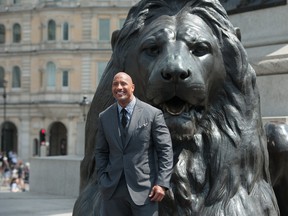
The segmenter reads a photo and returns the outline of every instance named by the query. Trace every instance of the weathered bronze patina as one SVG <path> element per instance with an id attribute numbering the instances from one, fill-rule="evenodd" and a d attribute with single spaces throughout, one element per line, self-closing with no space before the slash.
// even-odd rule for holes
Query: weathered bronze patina
<path id="1" fill-rule="evenodd" d="M 225 11 L 219 2 L 215 0 L 142 0 L 130 10 L 124 26 L 120 31 L 114 32 L 112 41 L 113 53 L 93 100 L 87 120 L 86 131 L 86 154 L 81 167 L 81 193 L 74 207 L 74 216 L 93 215 L 98 215 L 101 202 L 101 198 L 97 188 L 97 184 L 94 169 L 94 151 L 98 114 L 113 102 L 111 91 L 111 84 L 113 76 L 119 71 L 124 71 L 130 75 L 136 84 L 135 95 L 142 100 L 162 109 L 173 140 L 175 164 L 171 182 L 171 189 L 165 198 L 160 204 L 160 216 L 180 215 L 215 216 L 279 215 L 277 203 L 270 181 L 270 176 L 268 168 L 268 154 L 265 135 L 262 125 L 259 102 L 259 95 L 256 85 L 256 74 L 248 62 L 246 53 L 239 39 L 239 33 L 231 24 Z"/>

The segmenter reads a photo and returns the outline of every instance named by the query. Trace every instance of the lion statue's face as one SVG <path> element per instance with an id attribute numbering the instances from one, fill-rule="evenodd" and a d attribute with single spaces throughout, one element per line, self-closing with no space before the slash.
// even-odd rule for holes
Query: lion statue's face
<path id="1" fill-rule="evenodd" d="M 132 47 L 125 62 L 125 71 L 131 75 L 136 85 L 135 95 L 140 95 L 153 105 L 162 109 L 164 113 L 166 122 L 170 130 L 173 139 L 184 140 L 190 140 L 195 132 L 197 126 L 197 121 L 200 121 L 203 114 L 208 111 L 209 107 L 215 99 L 215 96 L 221 87 L 225 78 L 225 71 L 218 41 L 210 28 L 202 19 L 195 15 L 189 14 L 181 14 L 177 16 L 161 16 L 145 26 L 141 31 L 134 47 Z M 140 88 L 144 84 L 145 88 Z"/>

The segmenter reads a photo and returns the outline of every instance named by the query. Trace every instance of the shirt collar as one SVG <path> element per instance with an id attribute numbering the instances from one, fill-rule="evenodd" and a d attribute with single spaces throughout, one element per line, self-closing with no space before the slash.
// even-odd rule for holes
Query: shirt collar
<path id="1" fill-rule="evenodd" d="M 129 103 L 125 108 L 127 112 L 131 115 L 133 111 L 134 107 L 136 103 L 136 97 L 134 96 L 132 100 L 132 101 L 129 102 Z M 117 104 L 119 115 L 120 113 L 122 109 L 122 108 L 119 104 L 118 102 Z"/>

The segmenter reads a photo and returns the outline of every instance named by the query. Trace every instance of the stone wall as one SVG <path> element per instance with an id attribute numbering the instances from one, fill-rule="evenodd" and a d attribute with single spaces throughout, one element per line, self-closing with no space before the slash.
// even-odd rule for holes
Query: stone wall
<path id="1" fill-rule="evenodd" d="M 35 157 L 31 159 L 30 166 L 30 191 L 40 193 L 60 195 L 77 197 L 79 193 L 80 177 L 80 163 L 83 157 L 77 156 L 51 156 L 49 157 Z"/>

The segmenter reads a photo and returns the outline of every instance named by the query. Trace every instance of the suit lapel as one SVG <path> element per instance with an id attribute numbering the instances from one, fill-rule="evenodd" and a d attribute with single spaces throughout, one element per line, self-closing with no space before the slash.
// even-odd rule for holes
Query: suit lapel
<path id="1" fill-rule="evenodd" d="M 136 129 L 136 128 L 138 125 L 138 121 L 140 117 L 143 110 L 143 107 L 139 106 L 139 101 L 140 100 L 136 99 L 136 103 L 132 114 L 132 117 L 128 126 L 127 135 L 125 140 L 124 149 L 130 140 L 133 133 Z"/>

